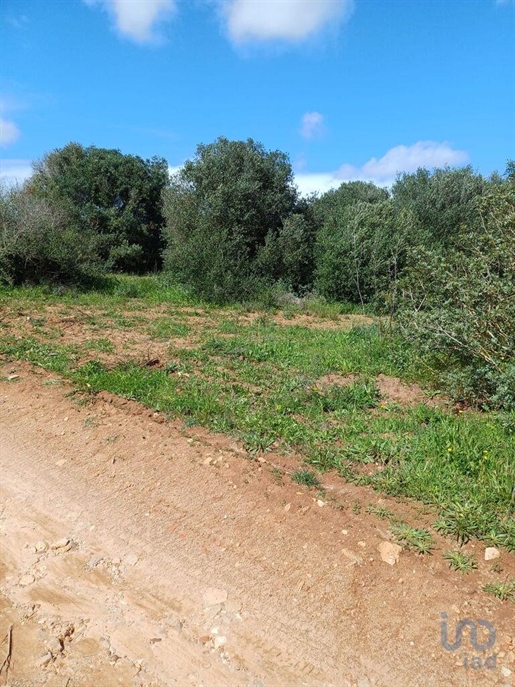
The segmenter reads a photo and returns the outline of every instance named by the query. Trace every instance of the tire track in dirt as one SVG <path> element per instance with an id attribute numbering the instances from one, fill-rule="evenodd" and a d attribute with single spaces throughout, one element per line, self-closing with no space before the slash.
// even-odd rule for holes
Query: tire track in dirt
<path id="1" fill-rule="evenodd" d="M 65 396 L 70 387 L 43 385 L 49 375 L 33 375 L 25 365 L 18 384 L 0 383 L 0 464 L 5 521 L 0 542 L 9 580 L 0 583 L 4 597 L 21 608 L 36 606 L 36 616 L 86 620 L 81 637 L 96 641 L 99 648 L 94 660 L 109 664 L 109 654 L 100 643 L 106 636 L 119 658 L 112 670 L 125 671 L 122 684 L 275 687 L 303 685 L 317 687 L 507 685 L 507 678 L 498 670 L 472 674 L 439 645 L 439 612 L 454 606 L 457 613 L 492 619 L 498 631 L 506 667 L 511 658 L 515 624 L 506 606 L 474 591 L 470 583 L 446 573 L 442 565 L 406 553 L 393 569 L 378 560 L 376 546 L 382 539 L 370 518 L 316 505 L 311 493 L 292 484 L 275 485 L 267 467 L 245 459 L 235 441 L 194 428 L 183 431 L 177 423 L 157 423 L 145 413 L 134 415 L 135 407 L 119 408 L 101 399 L 82 409 Z M 54 540 L 68 536 L 75 546 L 62 554 L 35 554 L 30 551 L 38 540 Z M 85 669 L 78 660 L 71 664 L 73 679 Z M 41 673 L 51 677 L 61 664 L 55 661 Z M 20 587 L 19 579 L 26 574 L 36 577 L 33 583 Z M 343 485 L 343 496 L 354 494 L 355 487 Z"/>

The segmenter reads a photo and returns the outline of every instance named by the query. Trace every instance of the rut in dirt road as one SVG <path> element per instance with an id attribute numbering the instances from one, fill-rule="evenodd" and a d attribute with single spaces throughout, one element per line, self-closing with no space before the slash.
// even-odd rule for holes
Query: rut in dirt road
<path id="1" fill-rule="evenodd" d="M 157 421 L 133 404 L 101 398 L 81 408 L 67 396 L 67 385 L 47 384 L 49 376 L 18 365 L 19 379 L 0 383 L 1 571 L 0 640 L 14 617 L 14 628 L 28 627 L 21 645 L 23 660 L 15 654 L 10 686 L 40 685 L 79 687 L 111 685 L 293 687 L 301 684 L 310 687 L 439 687 L 511 684 L 514 656 L 515 626 L 512 606 L 481 593 L 481 569 L 465 578 L 450 572 L 440 557 L 421 557 L 403 550 L 394 566 L 383 562 L 377 547 L 390 538 L 381 521 L 347 506 L 357 500 L 378 502 L 377 493 L 343 483 L 325 496 L 279 478 L 263 463 L 249 459 L 235 441 L 203 430 Z M 484 619 L 496 629 L 496 667 L 466 668 L 476 653 L 465 634 L 461 650 L 449 651 L 441 645 L 441 612 L 447 612 L 450 633 L 462 618 Z M 44 642 L 72 625 L 73 632 L 51 651 Z M 502 552 L 506 572 L 515 570 L 514 556 Z M 52 656 L 46 664 L 40 662 L 47 652 Z"/>

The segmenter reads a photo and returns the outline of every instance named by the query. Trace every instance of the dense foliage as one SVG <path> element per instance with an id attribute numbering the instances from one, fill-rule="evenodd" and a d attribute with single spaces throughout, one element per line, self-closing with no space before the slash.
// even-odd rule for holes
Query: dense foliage
<path id="1" fill-rule="evenodd" d="M 7 283 L 42 282 L 83 282 L 104 271 L 147 272 L 164 267 L 168 282 L 187 285 L 198 297 L 215 302 L 245 301 L 260 298 L 270 305 L 279 293 L 300 297 L 312 294 L 329 302 L 344 302 L 387 315 L 435 372 L 435 376 L 457 398 L 484 406 L 515 409 L 515 162 L 509 162 L 504 178 L 496 174 L 487 179 L 469 168 L 426 170 L 400 175 L 389 191 L 363 181 L 343 183 L 336 190 L 302 199 L 298 194 L 287 154 L 268 150 L 254 140 L 232 141 L 222 137 L 208 145 L 199 145 L 194 158 L 169 180 L 167 163 L 158 157 L 145 161 L 133 155 L 71 143 L 50 153 L 34 166 L 34 175 L 23 188 L 3 189 L 0 195 L 0 280 Z"/>
<path id="2" fill-rule="evenodd" d="M 162 192 L 168 181 L 168 168 L 165 160 L 158 158 L 146 161 L 136 156 L 123 154 L 119 151 L 92 147 L 85 148 L 77 143 L 71 143 L 63 148 L 50 153 L 34 165 L 34 173 L 26 189 L 37 198 L 45 200 L 67 217 L 68 227 L 81 233 L 87 241 L 94 240 L 99 260 L 109 270 L 132 272 L 143 272 L 160 267 L 161 262 L 163 217 L 162 208 Z"/>
<path id="3" fill-rule="evenodd" d="M 26 189 L 12 188 L 2 188 L 0 192 L 0 282 L 13 284 L 32 283 L 83 283 L 98 275 L 100 270 L 100 264 L 93 234 L 89 231 L 81 232 L 79 228 L 70 223 L 67 213 L 60 207 L 34 195 Z"/>
<path id="4" fill-rule="evenodd" d="M 415 342 L 421 350 L 438 361 L 455 396 L 494 407 L 515 408 L 515 183 L 494 184 L 477 202 L 477 213 L 470 225 L 463 224 L 454 238 L 453 246 L 443 251 L 439 245 L 412 251 L 407 269 L 401 283 L 402 295 L 398 319 L 404 335 Z"/>
<path id="5" fill-rule="evenodd" d="M 165 262 L 166 269 L 191 286 L 201 295 L 216 301 L 241 300 L 251 295 L 273 280 L 273 276 L 277 271 L 277 255 L 265 247 L 276 242 L 283 229 L 284 221 L 292 214 L 298 196 L 293 183 L 293 172 L 287 156 L 279 151 L 266 151 L 263 146 L 250 139 L 244 142 L 220 138 L 210 145 L 199 145 L 194 159 L 187 162 L 173 178 L 166 194 L 165 209 L 167 220 Z"/>

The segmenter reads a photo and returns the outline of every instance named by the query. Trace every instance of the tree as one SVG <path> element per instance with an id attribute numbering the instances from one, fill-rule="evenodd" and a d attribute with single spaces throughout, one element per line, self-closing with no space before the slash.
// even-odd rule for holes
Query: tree
<path id="1" fill-rule="evenodd" d="M 363 304 L 373 301 L 383 310 L 385 301 L 391 301 L 394 293 L 389 293 L 390 288 L 397 279 L 404 264 L 409 239 L 410 217 L 406 213 L 396 214 L 391 199 L 374 203 L 358 202 L 345 207 L 329 221 L 324 226 L 318 234 L 316 249 L 316 290 L 322 295 L 332 300 L 340 300 Z"/>
<path id="2" fill-rule="evenodd" d="M 76 143 L 71 143 L 61 149 L 54 150 L 34 165 L 34 174 L 29 183 L 28 190 L 36 197 L 44 199 L 67 215 L 70 226 L 76 229 L 84 236 L 94 235 L 100 259 L 108 269 L 135 272 L 143 272 L 161 266 L 162 234 L 164 219 L 162 205 L 162 193 L 168 181 L 168 169 L 165 159 L 155 158 L 146 161 L 136 156 L 123 154 L 119 151 L 92 147 L 86 148 Z"/>
<path id="3" fill-rule="evenodd" d="M 283 229 L 285 219 L 293 212 L 298 195 L 293 184 L 293 172 L 287 155 L 279 151 L 266 151 L 262 145 L 250 139 L 246 141 L 231 141 L 222 137 L 211 144 L 198 146 L 194 159 L 187 162 L 173 178 L 166 194 L 165 207 L 167 222 L 166 235 L 165 268 L 182 281 L 194 287 L 202 296 L 218 301 L 244 298 L 253 294 L 272 279 L 273 270 L 265 249 L 266 245 L 277 238 Z"/>
<path id="4" fill-rule="evenodd" d="M 471 227 L 478 222 L 477 201 L 489 189 L 489 182 L 482 176 L 476 173 L 468 166 L 460 169 L 443 168 L 432 171 L 420 168 L 413 174 L 404 173 L 398 177 L 392 188 L 392 197 L 397 211 L 408 210 L 412 213 L 414 220 L 413 230 L 417 232 L 420 245 L 432 246 L 437 243 L 444 247 L 450 246 L 463 224 Z"/>

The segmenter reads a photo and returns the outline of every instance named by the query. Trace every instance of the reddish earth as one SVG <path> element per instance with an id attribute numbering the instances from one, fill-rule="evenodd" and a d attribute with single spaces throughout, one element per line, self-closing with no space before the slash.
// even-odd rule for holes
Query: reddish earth
<path id="1" fill-rule="evenodd" d="M 25 365 L 4 364 L 0 369 L 0 481 L 0 682 L 11 687 L 126 687 L 230 687 L 449 687 L 511 685 L 515 671 L 515 607 L 482 592 L 482 585 L 493 580 L 492 564 L 483 561 L 484 545 L 477 542 L 466 547 L 479 561 L 478 570 L 465 576 L 449 569 L 441 554 L 453 544 L 440 538 L 432 557 L 403 551 L 394 566 L 382 561 L 377 547 L 391 537 L 385 522 L 365 512 L 368 504 L 382 505 L 413 524 L 430 524 L 435 517 L 419 505 L 382 498 L 368 489 L 345 484 L 335 476 L 324 476 L 325 494 L 295 485 L 287 475 L 299 462 L 271 454 L 252 459 L 233 439 L 165 421 L 140 407 L 105 394 L 82 406 L 63 380 Z M 495 644 L 485 653 L 474 649 L 466 631 L 461 648 L 449 652 L 441 644 L 441 612 L 447 613 L 450 640 L 459 621 L 468 618 L 488 621 L 496 630 Z M 515 576 L 515 556 L 501 552 L 502 577 Z M 477 641 L 487 641 L 481 629 Z M 398 385 L 395 394 L 408 393 Z"/>

